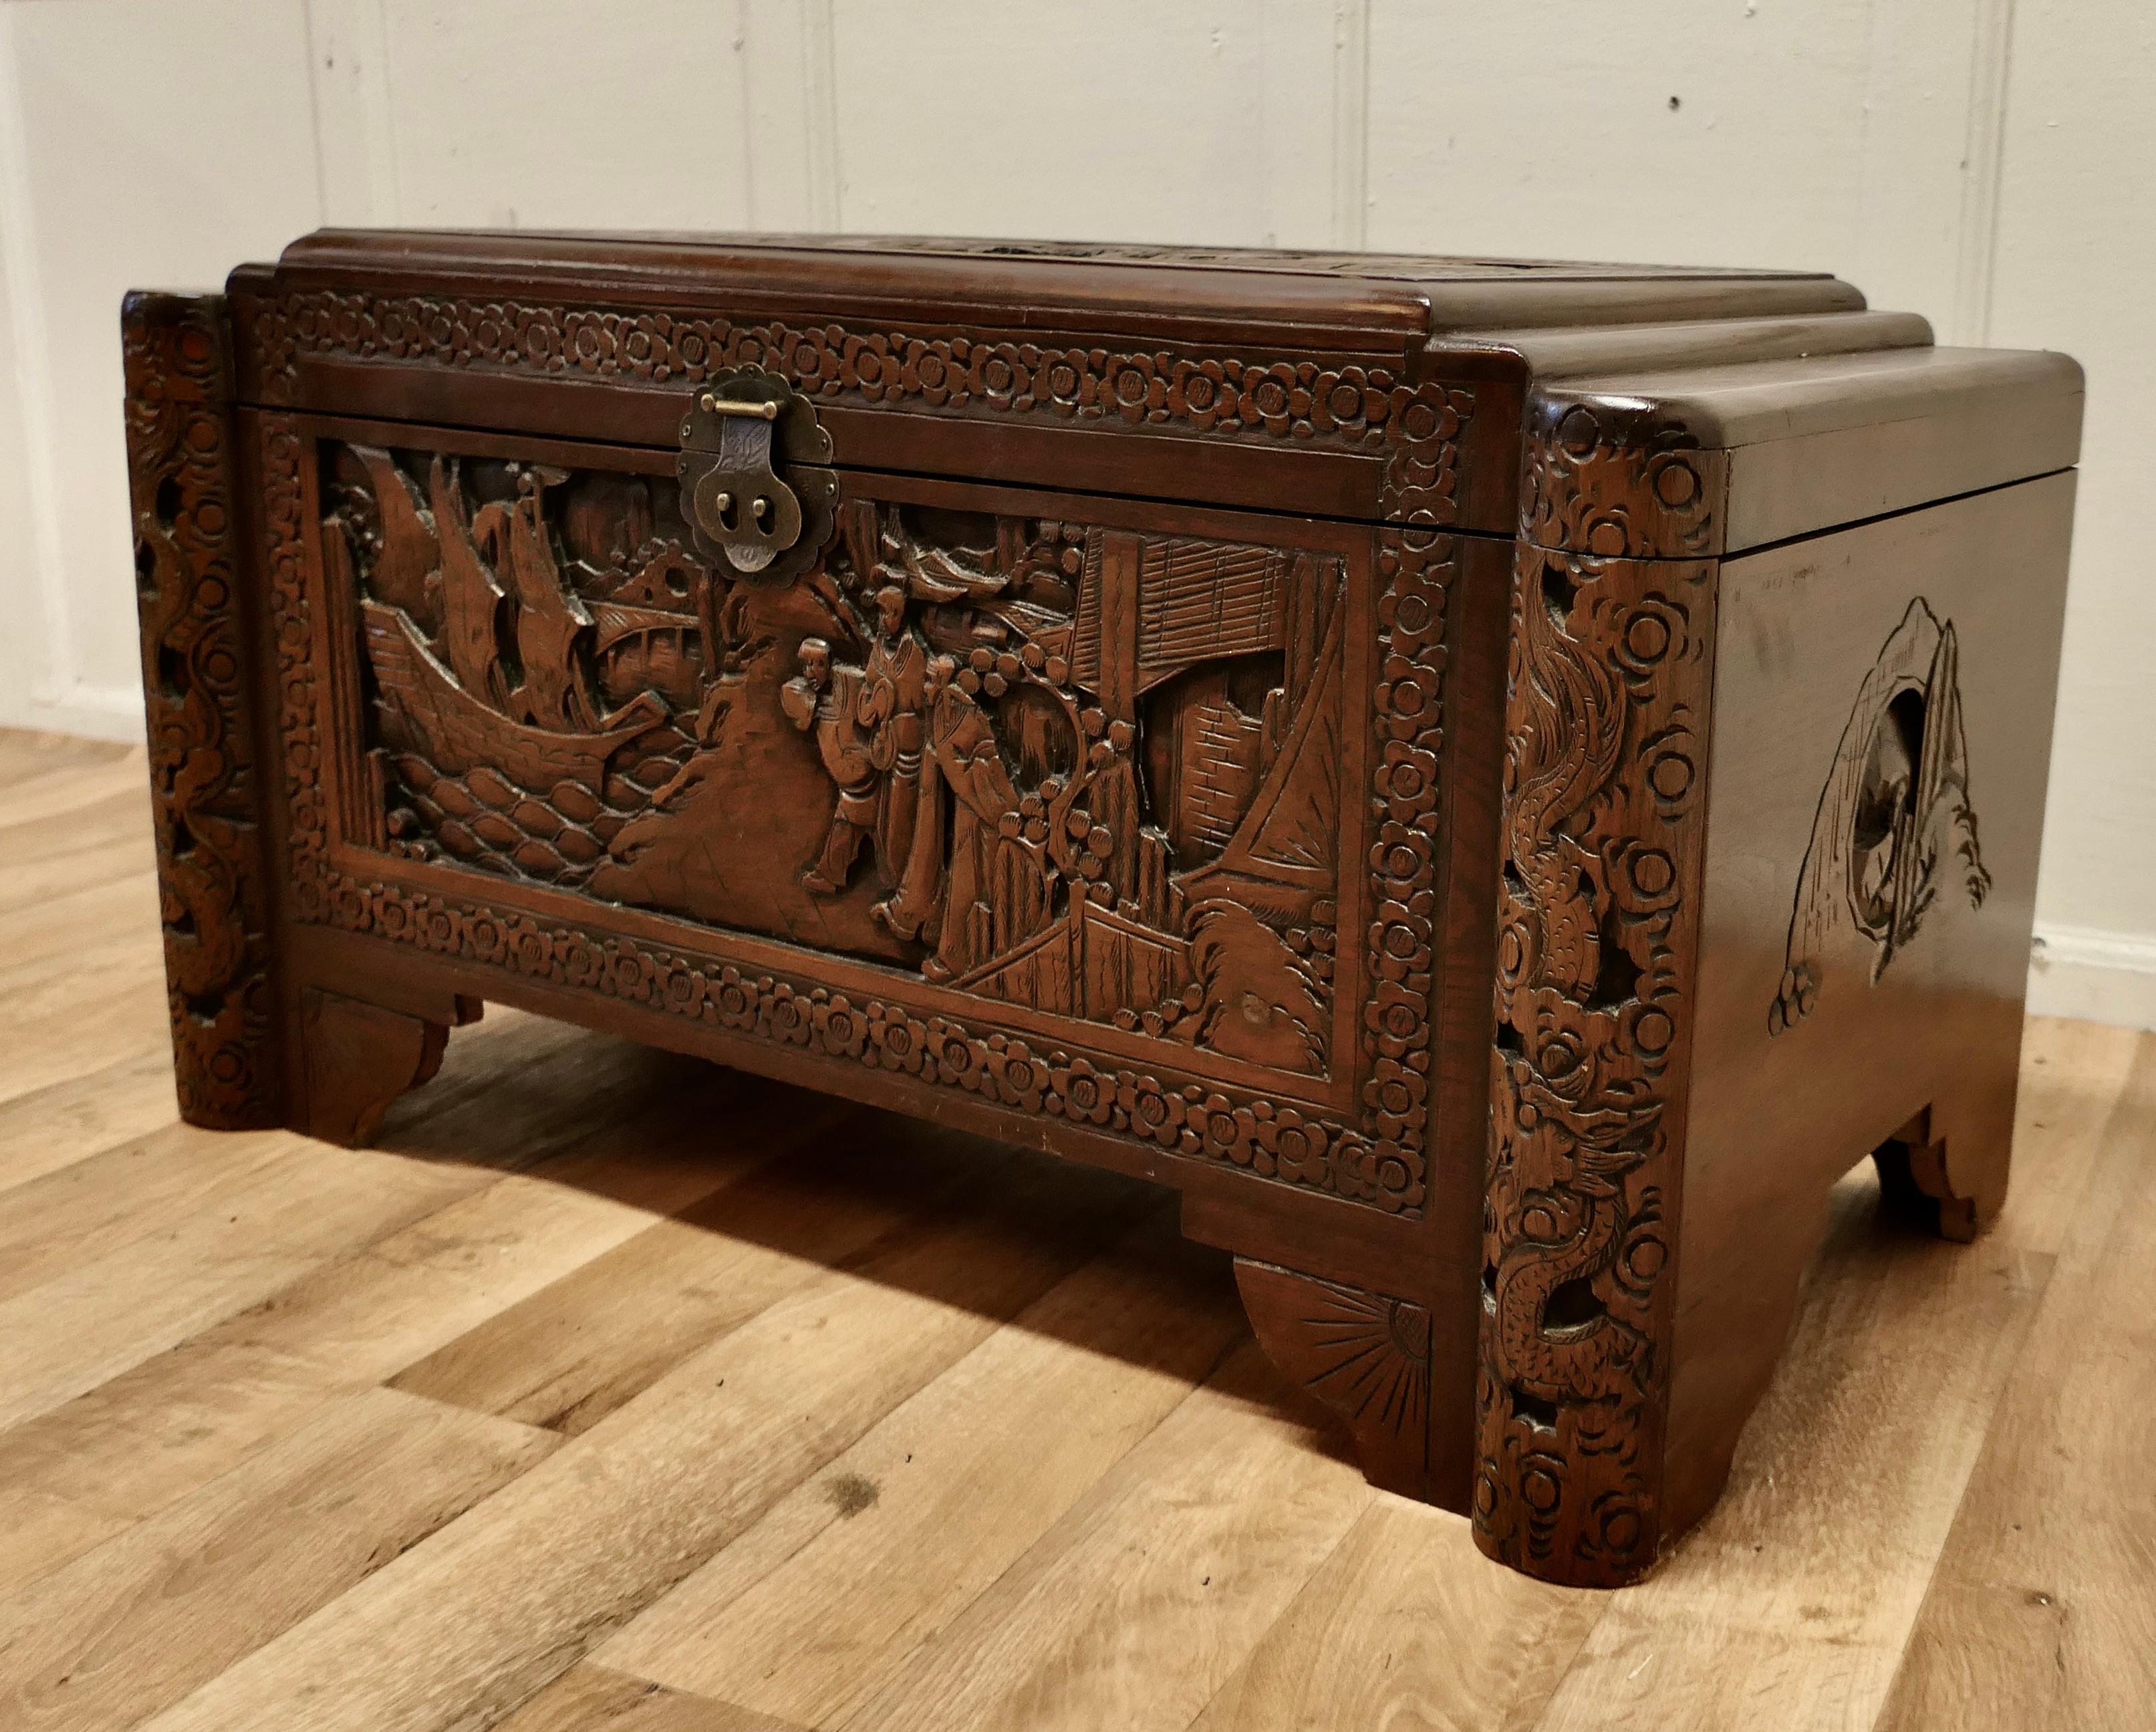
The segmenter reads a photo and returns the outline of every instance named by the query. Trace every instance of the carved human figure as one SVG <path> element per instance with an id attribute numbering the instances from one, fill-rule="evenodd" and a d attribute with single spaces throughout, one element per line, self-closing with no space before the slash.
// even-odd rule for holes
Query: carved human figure
<path id="1" fill-rule="evenodd" d="M 950 656 L 938 656 L 929 666 L 927 686 L 927 733 L 918 822 L 901 897 L 933 909 L 937 923 L 932 929 L 937 953 L 922 964 L 930 979 L 947 979 L 988 960 L 997 946 L 992 887 L 996 853 L 1005 844 L 999 830 L 1004 816 L 1017 810 L 1019 798 L 989 718 L 975 701 L 951 681 L 957 666 Z M 952 796 L 947 859 L 937 860 L 944 847 L 943 792 Z"/>
<path id="2" fill-rule="evenodd" d="M 906 869 L 921 814 L 923 738 L 928 655 L 926 645 L 906 621 L 906 592 L 896 585 L 881 588 L 876 595 L 878 628 L 867 655 L 859 708 L 860 721 L 869 731 L 870 763 L 884 780 L 876 834 L 877 864 L 885 882 L 901 892 L 879 907 L 880 915 L 901 938 L 917 938 L 933 911 L 933 886 L 924 898 L 904 894 Z"/>
<path id="3" fill-rule="evenodd" d="M 863 670 L 833 663 L 829 644 L 819 637 L 803 639 L 796 655 L 800 671 L 782 688 L 780 704 L 795 728 L 813 732 L 824 768 L 839 791 L 819 858 L 802 876 L 803 887 L 818 896 L 834 896 L 846 889 L 860 852 L 875 829 L 879 809 L 879 780 L 860 717 Z"/>

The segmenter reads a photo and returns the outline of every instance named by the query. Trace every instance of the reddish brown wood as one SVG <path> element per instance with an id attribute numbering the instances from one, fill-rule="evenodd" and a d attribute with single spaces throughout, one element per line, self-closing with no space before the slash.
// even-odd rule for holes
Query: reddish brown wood
<path id="1" fill-rule="evenodd" d="M 1715 570 L 1710 563 L 1647 558 L 1664 532 L 1684 548 L 1698 533 L 1665 502 L 1703 499 L 1702 479 L 1681 439 L 1573 410 L 1530 434 L 1512 616 L 1490 1164 L 1485 1218 L 1483 1365 L 1478 1390 L 1477 1541 L 1491 1555 L 1530 1572 L 1607 1586 L 1631 1579 L 1652 1561 L 1660 1537 L 1659 1477 L 1673 1289 L 1668 1277 L 1681 1184 L 1705 799 L 1702 751 L 1713 686 Z"/>
<path id="2" fill-rule="evenodd" d="M 1279 1368 L 1345 1424 L 1368 1478 L 1384 1488 L 1417 1498 L 1425 1496 L 1430 1385 L 1430 1317 L 1426 1307 L 1239 1257 L 1235 1264 L 1238 1286 L 1260 1344 Z"/>
<path id="3" fill-rule="evenodd" d="M 342 773 L 388 808 L 362 820 L 419 885 L 465 894 L 475 865 L 506 881 L 793 941 L 915 972 L 920 1010 L 846 992 L 833 1021 L 832 990 L 885 994 L 904 983 L 848 969 L 827 989 L 777 971 L 793 959 L 742 946 L 739 986 L 688 959 L 661 1008 L 762 1033 L 799 1018 L 799 1044 L 1069 1120 L 1132 1131 L 1164 1148 L 1412 1214 L 1426 1172 L 1426 1051 L 1433 847 L 1376 859 L 1361 896 L 1397 913 L 1342 958 L 1334 936 L 1341 854 L 1366 825 L 1429 825 L 1439 790 L 1436 669 L 1451 542 L 1415 532 L 1381 542 L 1375 606 L 1344 600 L 1348 575 L 1373 558 L 1367 532 L 1244 519 L 1244 542 L 1122 530 L 1064 517 L 961 511 L 970 491 L 864 479 L 821 567 L 804 582 L 762 586 L 718 577 L 689 552 L 669 489 L 570 468 L 461 465 L 516 503 L 470 499 L 454 455 L 326 445 L 323 608 L 356 595 L 370 710 L 367 768 Z M 336 926 L 575 980 L 567 935 L 426 919 L 436 902 L 354 882 L 332 856 L 329 825 L 350 790 L 295 821 L 295 887 Z M 1219 1055 L 1210 1087 L 972 1030 L 981 1001 L 1115 1030 L 1111 1050 L 1160 1055 L 1199 1076 Z M 1349 735 L 1345 696 L 1350 628 L 1399 660 L 1377 683 L 1368 736 Z M 288 691 L 295 730 L 336 700 L 298 665 Z M 271 600 L 284 640 L 311 634 L 311 594 L 299 588 Z M 530 696 L 537 683 L 577 693 L 589 727 L 542 725 L 562 700 Z M 1141 656 L 1140 609 L 1192 619 Z M 1187 732 L 1194 748 L 1147 766 L 1140 739 Z M 1384 1021 L 1356 1014 L 1365 978 L 1383 984 Z M 433 579 L 409 611 L 390 603 L 410 570 Z M 607 976 L 623 997 L 656 993 L 641 969 Z M 1178 801 L 1164 773 L 1179 763 L 1209 773 Z M 479 648 L 459 650 L 459 617 L 483 620 Z M 1346 764 L 1372 789 L 1363 804 L 1345 798 Z M 411 505 L 423 470 L 436 501 L 429 517 Z M 264 471 L 277 486 L 284 447 L 273 432 Z M 1165 826 L 1148 818 L 1148 772 Z"/>
<path id="4" fill-rule="evenodd" d="M 1702 919 L 1663 1473 L 1665 1527 L 1673 1532 L 1708 1507 L 1727 1475 L 1744 1417 L 1766 1386 L 1833 1184 L 1866 1149 L 1891 1142 L 1879 1165 L 1889 1204 L 1951 1237 L 1970 1237 L 1998 1212 L 2008 1182 L 2029 916 L 2033 905 L 2072 477 L 2055 475 L 1720 563 L 1717 695 L 1709 753 L 1714 816 L 1702 869 Z"/>
<path id="5" fill-rule="evenodd" d="M 275 1124 L 284 1114 L 281 1044 L 270 979 L 269 900 L 263 861 L 255 712 L 258 693 L 242 602 L 230 399 L 230 346 L 223 301 L 216 298 L 136 293 L 127 297 L 122 319 L 131 485 L 152 805 L 179 1106 L 187 1122 L 220 1129 Z"/>
<path id="6" fill-rule="evenodd" d="M 388 1107 L 403 1093 L 434 1077 L 445 1051 L 449 1026 L 315 987 L 302 993 L 299 1035 L 305 1056 L 305 1106 L 302 1128 L 310 1135 L 349 1147 L 362 1146 L 372 1139 Z"/>
<path id="7" fill-rule="evenodd" d="M 2036 501 L 2073 457 L 2079 376 L 2056 358 L 1933 356 L 1926 330 L 1827 277 L 1116 247 L 328 233 L 233 276 L 229 298 L 136 297 L 127 316 L 130 434 L 177 1062 L 190 1117 L 362 1139 L 488 997 L 1177 1186 L 1186 1231 L 1232 1251 L 1260 1340 L 1342 1419 L 1377 1482 L 1474 1514 L 1486 1550 L 1554 1580 L 1629 1580 L 1710 1500 L 1773 1357 L 1829 1173 L 1906 1130 L 1882 1164 L 1973 1231 L 1999 1196 L 2041 773 L 1978 724 L 1998 692 L 2046 708 L 2048 665 L 2002 677 L 1996 646 L 2015 630 L 2041 645 L 2056 574 L 2035 581 L 2029 611 L 1965 599 L 1877 658 L 1880 703 L 1805 690 L 1792 713 L 1848 717 L 1842 747 L 1803 726 L 1711 787 L 1717 727 L 1776 676 L 1724 612 L 1804 578 L 1774 562 L 1853 521 L 1990 488 Z M 1720 935 L 1754 865 L 1712 866 L 1707 837 L 1750 835 L 1787 886 L 1765 994 L 1748 1003 L 1760 934 Z M 1775 1161 L 1746 1166 L 1733 1105 L 1763 1064 L 1807 1110 Z M 1863 938 L 1893 964 L 1852 977 L 1834 897 L 1854 862 Z M 2045 571 L 2065 539 L 2055 505 L 2024 510 L 2020 565 Z M 1866 554 L 1878 594 L 1911 606 L 1897 562 L 1922 542 Z M 1916 1057 L 1897 1068 L 1873 1017 L 1891 998 Z M 1835 614 L 1793 603 L 1783 637 L 1823 640 Z M 1943 850 L 1970 857 L 1958 900 L 1921 868 Z M 1728 998 L 1766 1055 L 1731 1046 Z"/>

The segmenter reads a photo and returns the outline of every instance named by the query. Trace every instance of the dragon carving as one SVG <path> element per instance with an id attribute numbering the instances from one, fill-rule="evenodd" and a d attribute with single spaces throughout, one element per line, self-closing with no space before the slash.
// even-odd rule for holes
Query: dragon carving
<path id="1" fill-rule="evenodd" d="M 1686 694 L 1705 661 L 1706 636 L 1694 619 L 1705 567 L 1588 558 L 1523 547 L 1516 589 L 1510 677 L 1491 1168 L 1487 1191 L 1477 1515 L 1484 1549 L 1530 1571 L 1563 1558 L 1568 1570 L 1625 1580 L 1653 1555 L 1653 1439 L 1660 1426 L 1660 1336 L 1666 1303 L 1656 1279 L 1666 1260 L 1659 1178 L 1672 1144 L 1666 1116 L 1689 973 L 1690 914 L 1681 896 L 1693 767 Z"/>

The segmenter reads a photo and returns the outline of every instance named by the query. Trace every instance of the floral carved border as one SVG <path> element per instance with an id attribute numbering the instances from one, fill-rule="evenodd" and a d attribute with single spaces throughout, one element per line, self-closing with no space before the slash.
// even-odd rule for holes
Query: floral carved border
<path id="1" fill-rule="evenodd" d="M 254 324 L 266 401 L 296 402 L 296 362 L 304 356 L 383 361 L 531 375 L 694 386 L 721 370 L 752 366 L 773 371 L 812 399 L 973 415 L 1026 415 L 1344 448 L 1383 459 L 1379 515 L 1388 521 L 1429 527 L 1457 521 L 1458 440 L 1474 406 L 1471 391 L 1409 379 L 1397 368 L 1354 362 L 1055 346 L 979 337 L 854 331 L 839 324 L 736 324 L 721 316 L 326 290 L 290 293 L 259 311 Z"/>
<path id="2" fill-rule="evenodd" d="M 1698 437 L 1657 404 L 1559 395 L 1532 398 L 1527 410 L 1520 502 L 1520 536 L 1525 542 L 1602 558 L 1694 558 L 1717 552 L 1721 529 L 1717 510 L 1727 481 L 1727 455 L 1702 449 Z"/>
<path id="3" fill-rule="evenodd" d="M 1380 1161 L 1413 1164 L 1415 1194 L 1421 1196 L 1420 1157 L 1428 1131 L 1437 863 L 1443 844 L 1440 812 L 1446 613 L 1459 553 L 1456 538 L 1424 530 L 1381 529 L 1377 548 L 1378 661 L 1373 699 L 1374 739 L 1369 881 L 1372 901 L 1363 988 L 1364 1096 Z"/>
<path id="4" fill-rule="evenodd" d="M 1385 531 L 1379 538 L 1379 676 L 1374 686 L 1378 752 L 1369 795 L 1377 821 L 1368 944 L 1370 977 L 1388 983 L 1367 1010 L 1365 1049 L 1372 1057 L 1363 1124 L 1312 1115 L 1246 1089 L 1175 1078 L 908 1007 L 894 994 L 849 994 L 800 978 L 490 905 L 484 895 L 449 897 L 351 877 L 330 861 L 301 466 L 308 445 L 289 414 L 262 416 L 270 608 L 278 644 L 281 727 L 290 820 L 290 867 L 296 917 L 624 1001 L 758 1039 L 971 1092 L 1000 1106 L 1127 1135 L 1184 1157 L 1219 1162 L 1398 1214 L 1419 1214 L 1426 1195 L 1430 994 L 1445 604 L 1458 552 L 1455 538 L 1423 531 Z"/>
<path id="5" fill-rule="evenodd" d="M 223 298 L 138 293 L 128 296 L 121 316 L 126 429 L 153 819 L 177 1095 L 188 1122 L 228 1129 L 275 1125 L 281 1117 L 259 803 L 233 507 L 229 347 Z"/>
<path id="6" fill-rule="evenodd" d="M 1523 1572 L 1575 1585 L 1620 1586 L 1651 1565 L 1661 1539 L 1660 1478 L 1668 1380 L 1673 1257 L 1696 973 L 1707 717 L 1711 700 L 1716 566 L 1712 563 L 1614 560 L 1523 545 L 1517 548 L 1509 658 L 1491 1147 L 1486 1182 L 1474 1524 L 1481 1550 Z"/>

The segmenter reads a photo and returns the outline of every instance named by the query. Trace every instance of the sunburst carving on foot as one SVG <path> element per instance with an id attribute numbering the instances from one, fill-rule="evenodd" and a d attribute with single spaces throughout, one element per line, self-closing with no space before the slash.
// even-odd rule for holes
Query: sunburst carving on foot
<path id="1" fill-rule="evenodd" d="M 1274 1364 L 1343 1420 L 1354 1440 L 1358 1458 L 1372 1483 L 1409 1496 L 1424 1496 L 1429 1421 L 1430 1323 L 1428 1310 L 1421 1305 L 1256 1262 L 1236 1259 L 1237 1282 L 1259 1343 Z"/>

